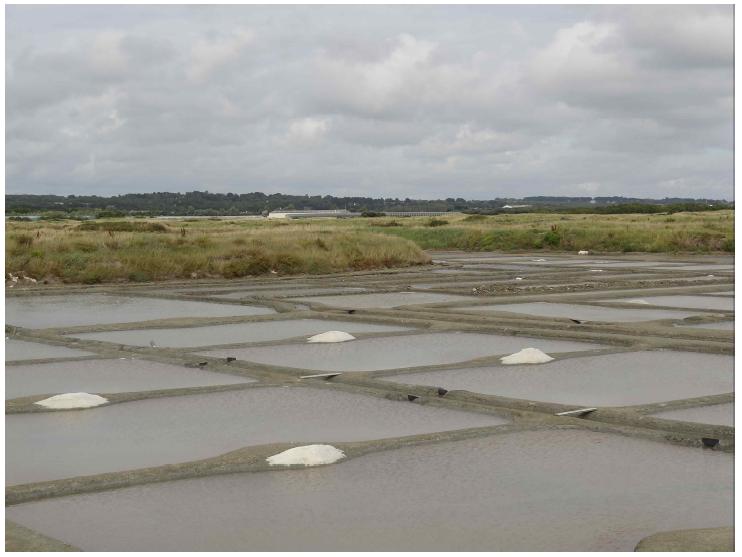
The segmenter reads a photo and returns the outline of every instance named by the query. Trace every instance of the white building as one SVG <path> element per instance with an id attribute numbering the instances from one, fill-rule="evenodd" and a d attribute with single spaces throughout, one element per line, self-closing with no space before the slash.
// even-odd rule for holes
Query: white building
<path id="1" fill-rule="evenodd" d="M 273 211 L 269 213 L 267 218 L 272 219 L 289 219 L 312 218 L 348 218 L 356 215 L 344 209 L 337 210 L 304 210 L 298 211 L 294 210 L 286 211 Z"/>

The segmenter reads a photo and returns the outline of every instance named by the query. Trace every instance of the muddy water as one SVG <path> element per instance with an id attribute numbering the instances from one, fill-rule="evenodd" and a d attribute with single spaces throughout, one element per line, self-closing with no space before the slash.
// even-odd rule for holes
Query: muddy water
<path id="1" fill-rule="evenodd" d="M 505 423 L 504 419 L 493 416 L 457 411 L 340 392 L 297 387 L 293 388 L 268 388 L 144 400 L 88 410 L 6 416 L 6 483 L 16 484 L 180 462 L 210 457 L 246 446 L 275 442 L 343 441 L 366 440 Z"/>
<path id="2" fill-rule="evenodd" d="M 607 302 L 617 302 L 626 303 L 632 300 L 642 300 L 648 302 L 650 305 L 685 308 L 694 308 L 713 311 L 714 310 L 734 311 L 734 298 L 729 298 L 705 296 L 681 295 L 669 295 L 667 296 L 651 296 L 647 297 L 641 296 L 633 298 L 626 298 L 603 300 Z"/>
<path id="3" fill-rule="evenodd" d="M 269 341 L 302 336 L 309 336 L 331 330 L 338 330 L 354 333 L 369 333 L 405 331 L 409 328 L 353 322 L 306 319 L 296 320 L 272 321 L 200 327 L 163 329 L 132 330 L 109 332 L 77 334 L 76 337 L 87 340 L 95 340 L 139 346 L 149 346 L 152 340 L 159 347 L 187 347 Z"/>
<path id="4" fill-rule="evenodd" d="M 654 414 L 655 417 L 659 418 L 718 425 L 734 426 L 734 405 L 730 403 L 728 404 L 723 404 L 700 407 L 675 410 Z"/>
<path id="5" fill-rule="evenodd" d="M 396 293 L 368 294 L 337 296 L 321 296 L 306 298 L 296 298 L 297 301 L 321 303 L 330 306 L 348 308 L 388 308 L 406 305 L 419 304 L 429 304 L 462 301 L 469 301 L 477 299 L 470 297 L 444 294 L 413 292 L 400 292 Z"/>
<path id="6" fill-rule="evenodd" d="M 5 361 L 22 360 L 28 360 L 54 358 L 79 357 L 92 355 L 92 353 L 80 350 L 59 346 L 48 345 L 40 343 L 23 341 L 12 339 L 5 339 Z"/>
<path id="7" fill-rule="evenodd" d="M 131 322 L 171 318 L 196 317 L 213 317 L 270 314 L 276 312 L 269 308 L 175 300 L 130 297 L 114 295 L 91 294 L 83 295 L 24 297 L 6 298 L 6 323 L 29 328 L 43 328 Z"/>
<path id="8" fill-rule="evenodd" d="M 246 378 L 142 360 L 122 359 L 114 359 L 12 366 L 6 367 L 5 380 L 5 395 L 6 399 L 38 394 L 53 394 L 75 392 L 106 393 L 127 392 L 242 383 L 252 381 Z"/>
<path id="9" fill-rule="evenodd" d="M 658 531 L 731 525 L 733 518 L 733 455 L 675 446 L 608 434 L 572 430 L 513 434 L 382 452 L 330 466 L 303 470 L 226 476 L 164 483 L 8 507 L 7 518 L 88 551 L 225 551 L 394 550 L 441 551 L 630 551 L 641 538 Z"/>
<path id="10" fill-rule="evenodd" d="M 422 334 L 359 340 L 336 344 L 307 344 L 219 350 L 203 352 L 206 356 L 223 357 L 232 356 L 242 360 L 279 366 L 324 371 L 367 371 L 453 363 L 481 357 L 515 352 L 527 347 L 537 347 L 545 351 L 564 352 L 596 349 L 599 345 L 578 342 L 468 333 L 428 333 Z"/>
<path id="11" fill-rule="evenodd" d="M 628 353 L 572 358 L 535 365 L 502 366 L 399 375 L 384 378 L 394 382 L 441 386 L 450 390 L 459 389 L 508 397 L 586 406 L 618 406 L 642 404 L 733 392 L 734 360 L 731 356 L 662 351 Z"/>
<path id="12" fill-rule="evenodd" d="M 635 310 L 571 304 L 544 302 L 532 302 L 529 303 L 501 304 L 462 308 L 461 309 L 468 312 L 498 311 L 557 318 L 565 318 L 589 321 L 620 322 L 632 322 L 665 319 L 682 319 L 702 312 L 692 312 L 638 308 Z"/>

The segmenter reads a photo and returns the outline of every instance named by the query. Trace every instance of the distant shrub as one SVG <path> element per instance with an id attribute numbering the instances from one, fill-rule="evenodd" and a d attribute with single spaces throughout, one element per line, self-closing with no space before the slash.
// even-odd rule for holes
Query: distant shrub
<path id="1" fill-rule="evenodd" d="M 366 211 L 365 211 L 361 213 L 361 217 L 371 218 L 380 217 L 386 216 L 386 214 L 382 212 Z"/>
<path id="2" fill-rule="evenodd" d="M 375 226 L 384 227 L 399 227 L 403 226 L 403 225 L 395 220 L 391 220 L 391 221 L 380 222 L 375 224 Z"/>
<path id="3" fill-rule="evenodd" d="M 113 221 L 108 222 L 90 221 L 86 221 L 77 226 L 77 230 L 84 231 L 98 231 L 121 232 L 169 232 L 170 228 L 164 224 L 159 222 Z"/>
<path id="4" fill-rule="evenodd" d="M 542 241 L 544 245 L 551 247 L 558 247 L 561 242 L 561 236 L 558 231 L 550 230 L 544 234 Z"/>
<path id="5" fill-rule="evenodd" d="M 449 221 L 442 219 L 431 218 L 426 224 L 426 226 L 431 227 L 435 227 L 448 225 Z"/>
<path id="6" fill-rule="evenodd" d="M 488 217 L 486 215 L 478 214 L 471 214 L 473 215 L 469 215 L 462 220 L 462 222 L 482 222 L 487 221 Z"/>

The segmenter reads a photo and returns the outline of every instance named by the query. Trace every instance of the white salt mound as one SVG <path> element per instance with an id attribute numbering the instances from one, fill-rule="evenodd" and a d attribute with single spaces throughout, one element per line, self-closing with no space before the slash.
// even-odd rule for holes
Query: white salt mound
<path id="1" fill-rule="evenodd" d="M 295 465 L 314 466 L 333 463 L 345 457 L 344 452 L 331 445 L 309 445 L 292 448 L 267 458 L 267 462 L 271 465 L 282 465 L 286 466 Z"/>
<path id="2" fill-rule="evenodd" d="M 506 365 L 527 364 L 533 364 L 546 363 L 555 359 L 537 348 L 526 348 L 518 352 L 501 358 L 501 362 Z"/>
<path id="3" fill-rule="evenodd" d="M 327 331 L 327 332 L 319 334 L 312 336 L 307 339 L 309 343 L 333 343 L 350 341 L 351 340 L 355 340 L 355 337 L 350 334 L 346 332 L 338 331 Z"/>
<path id="4" fill-rule="evenodd" d="M 33 403 L 47 408 L 60 409 L 89 408 L 99 406 L 109 401 L 106 398 L 101 396 L 82 392 L 83 393 L 67 393 L 58 395 Z"/>
<path id="5" fill-rule="evenodd" d="M 647 300 L 639 299 L 635 299 L 631 300 L 628 300 L 627 303 L 649 305 L 649 302 L 645 301 Z"/>

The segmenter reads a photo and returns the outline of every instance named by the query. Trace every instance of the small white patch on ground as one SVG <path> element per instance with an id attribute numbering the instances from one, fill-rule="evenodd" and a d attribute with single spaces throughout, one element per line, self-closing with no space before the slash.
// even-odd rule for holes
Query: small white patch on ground
<path id="1" fill-rule="evenodd" d="M 518 352 L 501 358 L 501 362 L 506 365 L 527 364 L 535 364 L 546 363 L 555 359 L 537 348 L 526 348 Z"/>
<path id="2" fill-rule="evenodd" d="M 589 251 L 585 250 L 580 250 L 579 252 L 578 250 L 578 255 L 589 255 Z"/>
<path id="3" fill-rule="evenodd" d="M 603 272 L 603 270 L 601 269 L 591 269 L 590 272 Z"/>
<path id="4" fill-rule="evenodd" d="M 106 398 L 101 396 L 82 392 L 83 393 L 67 393 L 58 395 L 33 403 L 47 408 L 58 409 L 88 408 L 99 406 L 109 401 Z"/>
<path id="5" fill-rule="evenodd" d="M 346 332 L 340 331 L 328 331 L 326 332 L 312 336 L 307 339 L 308 343 L 335 343 L 355 340 L 356 337 Z"/>
<path id="6" fill-rule="evenodd" d="M 646 300 L 640 299 L 634 299 L 630 300 L 627 300 L 627 303 L 638 304 L 647 305 L 651 305 Z"/>
<path id="7" fill-rule="evenodd" d="M 271 465 L 282 465 L 286 466 L 295 465 L 314 466 L 333 463 L 345 457 L 344 452 L 331 445 L 309 445 L 292 448 L 267 458 L 267 462 Z"/>

